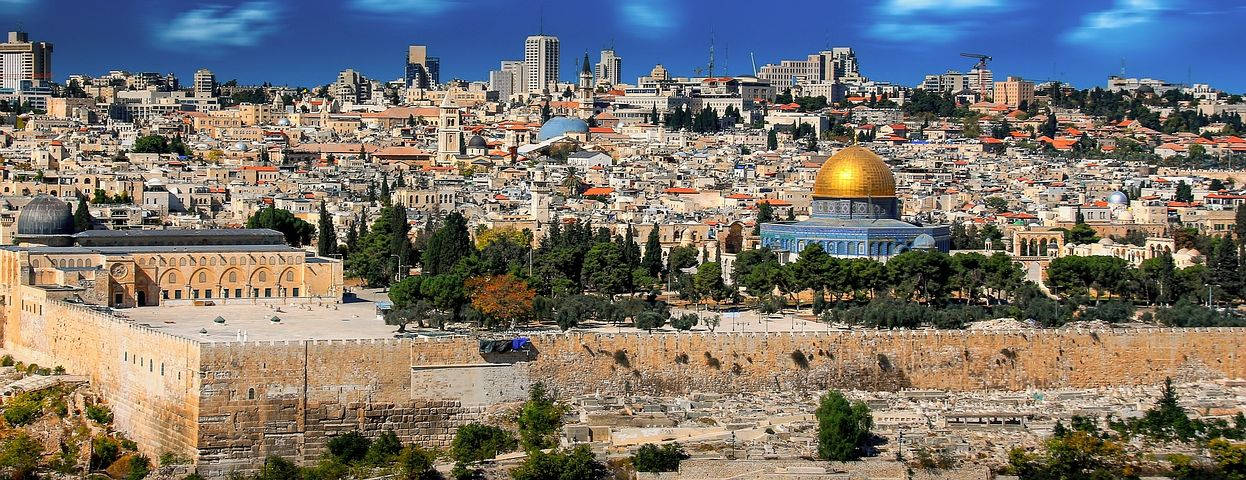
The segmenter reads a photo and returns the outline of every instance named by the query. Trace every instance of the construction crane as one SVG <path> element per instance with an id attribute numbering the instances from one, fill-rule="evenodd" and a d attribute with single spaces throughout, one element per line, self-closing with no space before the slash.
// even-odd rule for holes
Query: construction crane
<path id="1" fill-rule="evenodd" d="M 987 63 L 993 59 L 991 56 L 973 53 L 961 53 L 960 56 L 968 58 L 974 58 L 978 60 L 973 69 L 977 70 L 978 80 L 978 91 L 985 99 L 987 88 L 985 78 L 985 74 Z"/>

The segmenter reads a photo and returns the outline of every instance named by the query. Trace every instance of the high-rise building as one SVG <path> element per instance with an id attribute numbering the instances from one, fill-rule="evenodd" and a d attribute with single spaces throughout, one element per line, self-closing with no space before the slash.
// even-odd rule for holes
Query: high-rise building
<path id="1" fill-rule="evenodd" d="M 512 95 L 519 95 L 528 93 L 527 85 L 526 66 L 525 62 L 521 60 L 505 60 L 501 62 L 501 70 L 505 72 L 509 72 L 511 76 L 511 82 L 510 90 Z"/>
<path id="2" fill-rule="evenodd" d="M 428 57 L 427 52 L 427 47 L 423 45 L 409 45 L 407 51 L 405 65 L 404 81 L 408 87 L 431 88 L 440 83 L 439 74 L 440 66 L 439 57 Z"/>
<path id="3" fill-rule="evenodd" d="M 525 44 L 525 63 L 527 91 L 531 93 L 541 92 L 552 84 L 556 84 L 559 80 L 559 55 L 560 43 L 558 37 L 547 35 L 535 35 L 527 37 Z"/>
<path id="4" fill-rule="evenodd" d="M 0 43 L 0 88 L 15 90 L 23 90 L 33 87 L 49 87 L 52 80 L 52 56 L 53 48 L 52 44 L 45 42 L 31 42 L 26 32 L 13 31 L 8 33 L 6 43 Z"/>
<path id="5" fill-rule="evenodd" d="M 866 80 L 860 76 L 855 52 L 849 47 L 836 47 L 830 50 L 825 50 L 810 55 L 804 60 L 781 60 L 779 64 L 765 64 L 758 71 L 757 77 L 780 87 L 800 83 L 826 82 L 837 83 L 860 83 Z"/>
<path id="6" fill-rule="evenodd" d="M 215 96 L 216 85 L 216 81 L 214 73 L 207 69 L 200 69 L 195 72 L 193 80 L 194 95 L 197 97 L 211 97 Z"/>
<path id="7" fill-rule="evenodd" d="M 512 88 L 514 84 L 514 78 L 511 71 L 503 70 L 493 70 L 489 72 L 489 82 L 488 86 L 489 90 L 498 92 L 498 97 L 500 101 L 507 102 L 514 92 Z"/>
<path id="8" fill-rule="evenodd" d="M 621 59 L 612 48 L 600 51 L 600 59 L 596 66 L 596 81 L 598 85 L 603 85 L 612 86 L 620 83 L 621 73 Z"/>
<path id="9" fill-rule="evenodd" d="M 994 87 L 994 98 L 995 102 L 1005 104 L 1012 108 L 1019 108 L 1023 105 L 1031 105 L 1034 103 L 1035 91 L 1035 85 L 1031 82 L 1025 80 L 1019 77 L 1008 76 L 1006 81 L 999 82 L 995 82 Z"/>
<path id="10" fill-rule="evenodd" d="M 330 93 L 334 98 L 346 103 L 361 103 L 370 100 L 372 96 L 372 82 L 360 73 L 351 69 L 347 69 L 340 72 L 335 82 L 330 85 Z"/>

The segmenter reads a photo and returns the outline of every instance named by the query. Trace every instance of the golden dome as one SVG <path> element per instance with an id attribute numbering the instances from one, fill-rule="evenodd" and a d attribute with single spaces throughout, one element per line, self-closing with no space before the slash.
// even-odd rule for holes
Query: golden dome
<path id="1" fill-rule="evenodd" d="M 841 150 L 830 157 L 820 169 L 816 177 L 813 192 L 813 198 L 846 198 L 895 197 L 895 180 L 890 168 L 878 155 L 867 149 L 859 146 L 851 146 Z"/>

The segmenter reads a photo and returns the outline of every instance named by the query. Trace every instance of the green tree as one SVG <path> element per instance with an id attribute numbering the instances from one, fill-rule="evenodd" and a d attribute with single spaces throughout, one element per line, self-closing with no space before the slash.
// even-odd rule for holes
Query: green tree
<path id="1" fill-rule="evenodd" d="M 442 225 L 428 240 L 427 245 L 423 253 L 422 265 L 425 273 L 434 275 L 449 272 L 458 264 L 461 259 L 475 255 L 475 247 L 469 236 L 466 220 L 459 212 L 451 212 L 445 219 Z"/>
<path id="2" fill-rule="evenodd" d="M 690 457 L 684 451 L 678 442 L 660 446 L 650 443 L 640 446 L 636 453 L 631 457 L 632 463 L 637 472 L 677 472 L 681 461 Z"/>
<path id="3" fill-rule="evenodd" d="M 470 464 L 492 459 L 498 455 L 516 450 L 519 444 L 513 433 L 494 426 L 490 426 L 477 423 L 468 423 L 458 428 L 450 445 L 449 454 L 452 459 L 462 464 Z"/>
<path id="4" fill-rule="evenodd" d="M 641 266 L 652 278 L 660 278 L 663 270 L 662 256 L 662 252 L 659 235 L 659 228 L 658 224 L 654 224 L 647 237 L 641 262 Z"/>
<path id="5" fill-rule="evenodd" d="M 260 470 L 255 477 L 255 480 L 296 480 L 302 478 L 299 467 L 291 461 L 276 455 L 270 455 L 264 459 L 264 463 Z"/>
<path id="6" fill-rule="evenodd" d="M 631 265 L 624 261 L 623 250 L 618 243 L 610 242 L 594 244 L 584 256 L 582 269 L 584 282 L 586 287 L 600 294 L 612 296 L 627 291 L 631 276 L 630 271 Z"/>
<path id="7" fill-rule="evenodd" d="M 80 232 L 92 229 L 93 218 L 90 213 L 85 197 L 80 197 L 73 217 L 74 221 L 74 232 Z"/>
<path id="8" fill-rule="evenodd" d="M 567 411 L 566 407 L 558 402 L 552 394 L 546 390 L 544 384 L 537 382 L 530 388 L 529 397 L 520 410 L 516 420 L 519 427 L 520 443 L 526 451 L 533 451 L 557 446 L 557 434 L 563 423 L 562 417 Z"/>
<path id="9" fill-rule="evenodd" d="M 818 424 L 817 430 L 818 446 L 817 451 L 820 458 L 833 461 L 849 461 L 858 459 L 867 453 L 873 437 L 870 431 L 874 425 L 868 406 L 863 402 L 849 403 L 839 390 L 831 390 L 822 396 L 815 414 Z"/>
<path id="10" fill-rule="evenodd" d="M 414 444 L 403 448 L 397 459 L 399 478 L 403 480 L 441 480 L 441 474 L 435 469 L 436 451 L 422 448 Z"/>
<path id="11" fill-rule="evenodd" d="M 371 445 L 371 440 L 364 436 L 357 430 L 353 430 L 345 434 L 330 437 L 326 444 L 329 454 L 344 463 L 352 463 L 364 459 Z"/>
<path id="12" fill-rule="evenodd" d="M 547 453 L 539 451 L 531 452 L 522 464 L 511 472 L 513 480 L 600 480 L 606 478 L 609 472 L 603 464 L 597 461 L 592 452 L 587 445 L 581 445 L 567 450 L 557 450 Z"/>
<path id="13" fill-rule="evenodd" d="M 315 228 L 309 223 L 296 217 L 288 211 L 283 209 L 277 209 L 273 205 L 258 211 L 249 218 L 245 224 L 246 228 L 268 228 L 282 233 L 288 244 L 298 247 L 310 243 Z"/>
<path id="14" fill-rule="evenodd" d="M 1242 276 L 1238 254 L 1239 247 L 1232 237 L 1232 233 L 1229 233 L 1217 241 L 1210 259 L 1213 283 L 1220 291 L 1220 300 L 1225 301 L 1238 297 L 1241 290 Z"/>
<path id="15" fill-rule="evenodd" d="M 1109 480 L 1138 478 L 1129 465 L 1123 447 L 1114 442 L 1103 439 L 1081 430 L 1075 430 L 1062 436 L 1050 438 L 1045 444 L 1042 452 L 1031 454 L 1017 448 L 1010 452 L 1007 472 L 1025 479 L 1048 480 L 1078 479 L 1097 480 Z"/>
<path id="16" fill-rule="evenodd" d="M 721 264 L 716 262 L 708 262 L 700 264 L 694 278 L 694 285 L 697 292 L 700 296 L 712 298 L 718 300 L 724 297 L 726 288 L 723 281 Z"/>
<path id="17" fill-rule="evenodd" d="M 774 222 L 776 219 L 774 215 L 773 208 L 769 202 L 758 202 L 758 212 L 753 234 L 756 235 L 760 235 L 761 227 L 762 223 L 767 223 Z"/>
<path id="18" fill-rule="evenodd" d="M 1176 186 L 1176 189 L 1174 197 L 1175 201 L 1180 202 L 1192 202 L 1194 199 L 1192 191 L 1192 187 L 1183 180 L 1180 180 Z"/>
<path id="19" fill-rule="evenodd" d="M 330 216 L 327 211 L 325 201 L 321 200 L 319 208 L 319 215 L 317 233 L 317 255 L 324 257 L 328 257 L 337 254 L 338 247 L 337 242 L 336 232 Z"/>
<path id="20" fill-rule="evenodd" d="M 394 462 L 402 450 L 403 446 L 395 433 L 391 430 L 386 430 L 373 441 L 372 441 L 364 457 L 364 462 L 371 465 L 386 465 Z"/>
<path id="21" fill-rule="evenodd" d="M 1009 207 L 1008 201 L 1002 197 L 996 196 L 993 196 L 986 198 L 985 203 L 987 207 L 993 210 L 997 213 L 1002 213 L 1007 211 Z"/>
<path id="22" fill-rule="evenodd" d="M 772 127 L 767 134 L 767 149 L 770 151 L 774 151 L 778 149 L 778 144 L 776 131 Z"/>

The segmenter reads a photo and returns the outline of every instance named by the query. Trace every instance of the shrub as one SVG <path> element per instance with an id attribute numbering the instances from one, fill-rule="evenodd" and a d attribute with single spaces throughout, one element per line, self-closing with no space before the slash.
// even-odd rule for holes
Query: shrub
<path id="1" fill-rule="evenodd" d="M 372 442 L 358 431 L 352 431 L 345 434 L 331 437 L 327 443 L 327 445 L 330 455 L 345 463 L 352 463 L 363 459 L 366 455 Z"/>
<path id="2" fill-rule="evenodd" d="M 129 461 L 129 471 L 124 477 L 125 480 L 140 480 L 146 477 L 150 472 L 151 463 L 149 458 L 141 454 L 132 456 Z"/>
<path id="3" fill-rule="evenodd" d="M 791 354 L 791 357 L 795 365 L 802 369 L 809 369 L 809 364 L 808 359 L 802 351 L 798 350 L 794 350 Z"/>
<path id="4" fill-rule="evenodd" d="M 704 354 L 706 365 L 712 368 L 717 369 L 721 369 L 721 361 L 714 357 L 707 351 Z"/>
<path id="5" fill-rule="evenodd" d="M 646 444 L 641 446 L 635 455 L 630 458 L 637 472 L 678 472 L 680 462 L 688 457 L 678 443 L 673 443 L 661 446 L 653 444 Z"/>
<path id="6" fill-rule="evenodd" d="M 625 350 L 616 350 L 613 354 L 613 358 L 616 363 L 617 364 L 625 368 L 630 368 L 630 362 L 628 358 Z"/>
<path id="7" fill-rule="evenodd" d="M 406 447 L 399 453 L 397 462 L 400 474 L 399 478 L 410 480 L 432 480 L 440 477 L 440 475 L 434 467 L 434 463 L 436 458 L 436 452 L 413 445 Z"/>
<path id="8" fill-rule="evenodd" d="M 121 448 L 117 440 L 107 436 L 100 436 L 92 439 L 92 445 L 90 461 L 90 470 L 94 470 L 98 468 L 104 468 L 115 462 L 119 456 Z"/>
<path id="9" fill-rule="evenodd" d="M 6 354 L 2 356 L 4 357 L 0 357 L 0 366 L 9 367 L 15 365 L 15 360 L 10 354 Z"/>
<path id="10" fill-rule="evenodd" d="M 467 464 L 495 458 L 498 454 L 514 451 L 518 446 L 518 442 L 513 433 L 498 427 L 475 423 L 469 423 L 458 428 L 450 447 L 449 454 L 456 462 Z"/>
<path id="11" fill-rule="evenodd" d="M 111 411 L 107 406 L 100 404 L 91 404 L 86 407 L 86 417 L 102 425 L 110 424 L 113 418 L 113 415 Z"/>
<path id="12" fill-rule="evenodd" d="M 673 317 L 670 324 L 676 329 L 685 331 L 690 330 L 699 323 L 699 316 L 694 313 L 687 313 L 677 317 Z"/>
<path id="13" fill-rule="evenodd" d="M 22 430 L 0 442 L 0 469 L 8 472 L 11 478 L 19 479 L 32 477 L 40 459 L 42 452 L 41 443 Z"/>
<path id="14" fill-rule="evenodd" d="M 12 426 L 20 426 L 28 424 L 37 419 L 41 412 L 40 406 L 39 402 L 32 399 L 26 394 L 21 394 L 12 399 L 4 405 L 4 419 Z"/>
<path id="15" fill-rule="evenodd" d="M 850 403 L 839 391 L 833 390 L 821 396 L 819 408 L 814 412 L 817 420 L 818 456 L 824 460 L 839 461 L 856 460 L 865 454 L 872 436 L 870 430 L 873 425 L 869 407 L 861 401 Z"/>
<path id="16" fill-rule="evenodd" d="M 548 392 L 543 384 L 538 382 L 531 387 L 529 400 L 525 402 L 518 415 L 517 420 L 520 432 L 521 443 L 526 450 L 531 450 L 555 447 L 557 443 L 556 435 L 563 422 L 562 417 L 566 411 L 566 407 L 558 403 L 553 395 Z"/>
<path id="17" fill-rule="evenodd" d="M 403 447 L 400 440 L 392 430 L 386 430 L 374 441 L 371 444 L 365 457 L 366 463 L 373 465 L 382 465 L 392 463 L 401 451 Z"/>

